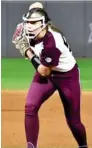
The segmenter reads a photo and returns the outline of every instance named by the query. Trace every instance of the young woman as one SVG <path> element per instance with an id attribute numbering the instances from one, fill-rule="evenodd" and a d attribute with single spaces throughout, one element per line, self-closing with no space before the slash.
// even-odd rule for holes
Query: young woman
<path id="1" fill-rule="evenodd" d="M 26 101 L 25 110 L 25 127 L 27 142 L 27 148 L 37 148 L 37 143 L 39 131 L 39 121 L 38 112 L 42 104 L 57 90 L 58 90 L 61 99 L 63 104 L 64 110 L 65 115 L 67 123 L 75 139 L 78 144 L 78 148 L 88 148 L 87 144 L 85 127 L 84 126 L 81 121 L 80 110 L 80 86 L 79 69 L 68 43 L 62 33 L 55 28 L 51 22 L 41 3 L 33 3 L 35 4 L 31 5 L 27 14 L 23 15 L 23 23 L 18 25 L 13 37 L 13 43 L 15 44 L 16 48 L 18 48 L 21 54 L 26 56 L 31 62 L 35 68 L 36 72 L 31 85 L 28 92 Z"/>

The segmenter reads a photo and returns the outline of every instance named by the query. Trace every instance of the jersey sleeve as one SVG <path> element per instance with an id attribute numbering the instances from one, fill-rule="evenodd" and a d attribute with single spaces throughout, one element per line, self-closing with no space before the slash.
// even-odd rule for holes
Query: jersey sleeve
<path id="1" fill-rule="evenodd" d="M 46 39 L 48 40 L 45 40 L 44 45 L 44 49 L 42 51 L 40 59 L 41 60 L 41 64 L 45 66 L 50 67 L 52 66 L 53 67 L 58 65 L 59 59 L 59 58 L 61 54 L 60 50 L 56 47 L 54 39 L 52 35 L 48 35 L 50 36 Z"/>
<path id="2" fill-rule="evenodd" d="M 48 51 L 47 49 L 43 49 L 41 56 L 41 64 L 48 67 L 52 66 L 53 67 L 58 65 L 59 59 L 61 53 L 60 52 L 57 48 L 53 47 L 52 48 L 48 48 Z"/>

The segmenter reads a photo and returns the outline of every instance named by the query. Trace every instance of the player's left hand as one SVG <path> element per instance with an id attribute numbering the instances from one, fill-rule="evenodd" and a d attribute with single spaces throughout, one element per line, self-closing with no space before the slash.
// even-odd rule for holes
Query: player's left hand
<path id="1" fill-rule="evenodd" d="M 22 56 L 26 56 L 26 52 L 30 47 L 27 39 L 24 33 L 23 23 L 19 23 L 21 24 L 18 24 L 15 31 L 13 36 L 12 41 L 16 48 L 19 49 L 19 53 L 20 52 Z"/>

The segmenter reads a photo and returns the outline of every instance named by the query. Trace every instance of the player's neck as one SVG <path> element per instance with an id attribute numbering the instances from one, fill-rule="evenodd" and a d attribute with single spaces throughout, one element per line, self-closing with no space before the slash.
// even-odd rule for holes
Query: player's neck
<path id="1" fill-rule="evenodd" d="M 45 28 L 37 35 L 36 39 L 40 39 L 44 37 L 47 31 L 47 28 Z"/>

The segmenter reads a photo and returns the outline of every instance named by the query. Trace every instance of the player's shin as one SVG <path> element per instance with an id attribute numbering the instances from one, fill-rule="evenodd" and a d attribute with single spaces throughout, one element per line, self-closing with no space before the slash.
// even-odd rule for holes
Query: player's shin
<path id="1" fill-rule="evenodd" d="M 37 110 L 36 106 L 32 105 L 26 105 L 25 110 L 25 128 L 27 143 L 27 148 L 37 148 L 38 133 L 39 131 L 39 122 Z"/>

